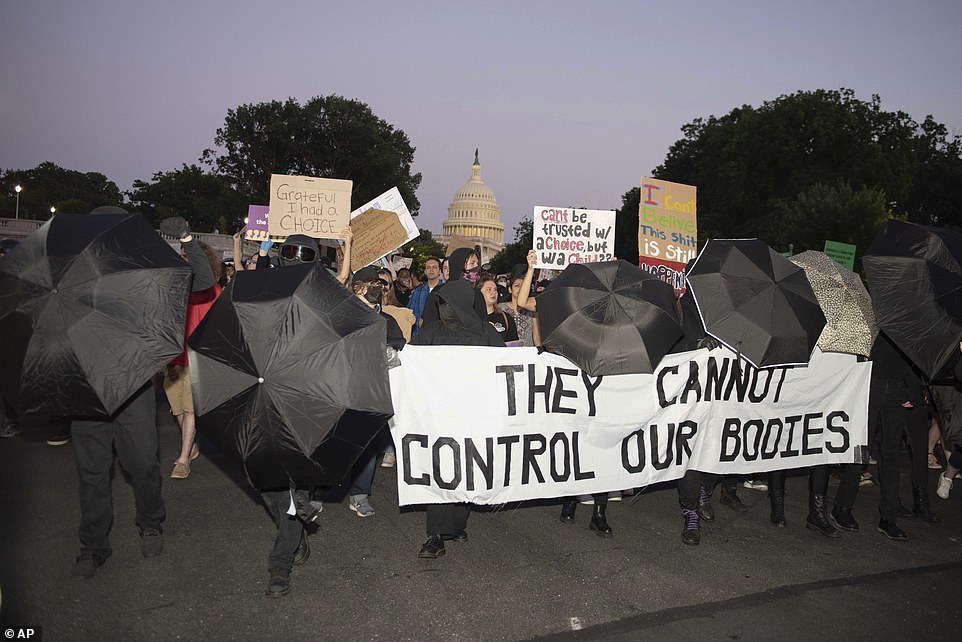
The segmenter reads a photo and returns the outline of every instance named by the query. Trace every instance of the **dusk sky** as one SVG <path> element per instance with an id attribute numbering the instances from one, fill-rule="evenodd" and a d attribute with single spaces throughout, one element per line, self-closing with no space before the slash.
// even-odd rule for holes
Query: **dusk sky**
<path id="1" fill-rule="evenodd" d="M 415 170 L 422 172 L 420 226 L 438 233 L 456 189 L 468 179 L 475 148 L 480 148 L 482 175 L 497 197 L 509 242 L 515 226 L 536 204 L 617 209 L 621 195 L 662 162 L 684 123 L 800 90 L 851 88 L 861 100 L 880 94 L 883 110 L 904 110 L 919 122 L 929 113 L 955 133 L 962 133 L 962 1 L 656 2 L 250 1 L 1 0 L 0 5 L 0 169 L 29 169 L 46 160 L 70 169 L 102 172 L 126 191 L 134 180 L 196 162 L 231 108 L 246 103 L 337 94 L 369 103 L 375 114 L 406 132 L 415 148 Z"/>

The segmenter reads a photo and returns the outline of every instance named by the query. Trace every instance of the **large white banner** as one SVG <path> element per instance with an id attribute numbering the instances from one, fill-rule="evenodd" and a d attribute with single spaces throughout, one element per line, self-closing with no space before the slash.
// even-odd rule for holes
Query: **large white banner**
<path id="1" fill-rule="evenodd" d="M 653 375 L 588 376 L 564 358 L 528 348 L 407 346 L 400 354 L 402 365 L 390 371 L 395 416 L 390 424 L 398 456 L 399 501 L 401 505 L 454 502 L 490 504 L 628 489 L 680 478 L 688 468 L 713 473 L 749 473 L 855 461 L 857 447 L 866 443 L 871 362 L 858 362 L 854 356 L 816 351 L 809 366 L 757 370 L 724 348 L 668 355 Z"/>

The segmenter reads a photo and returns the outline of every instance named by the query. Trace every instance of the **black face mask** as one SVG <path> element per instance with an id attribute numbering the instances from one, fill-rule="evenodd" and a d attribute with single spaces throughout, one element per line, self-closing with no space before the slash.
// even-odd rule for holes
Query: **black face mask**
<path id="1" fill-rule="evenodd" d="M 372 285 L 369 285 L 364 295 L 365 300 L 372 304 L 378 304 L 381 302 L 382 294 L 382 286 L 379 282 Z"/>

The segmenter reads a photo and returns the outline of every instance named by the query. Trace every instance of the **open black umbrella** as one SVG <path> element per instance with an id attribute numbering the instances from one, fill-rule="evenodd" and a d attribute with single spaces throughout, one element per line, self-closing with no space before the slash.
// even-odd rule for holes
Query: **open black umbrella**
<path id="1" fill-rule="evenodd" d="M 708 241 L 688 272 L 687 279 L 707 333 L 742 355 L 757 368 L 807 363 L 826 322 L 825 317 L 803 269 L 779 254 L 758 239 L 716 240 Z"/>
<path id="2" fill-rule="evenodd" d="M 21 412 L 81 416 L 110 416 L 160 369 L 183 350 L 183 332 L 190 281 L 190 268 L 139 214 L 59 214 L 42 226 L 0 260 L 0 365 L 5 393 Z"/>
<path id="3" fill-rule="evenodd" d="M 566 357 L 591 376 L 637 373 L 652 373 L 662 358 L 682 334 L 672 287 L 646 271 L 623 260 L 569 265 L 537 298 L 537 302 L 543 346 L 548 350 Z"/>
<path id="4" fill-rule="evenodd" d="M 190 370 L 198 427 L 244 467 L 250 482 L 258 489 L 338 483 L 348 474 L 353 464 L 393 413 L 387 371 L 384 321 L 318 264 L 307 264 L 238 273 L 192 335 L 189 344 Z"/>
<path id="5" fill-rule="evenodd" d="M 959 354 L 958 344 L 962 338 L 962 236 L 949 230 L 890 220 L 862 258 L 878 325 L 907 356 L 930 378 L 938 378 L 948 374 Z"/>

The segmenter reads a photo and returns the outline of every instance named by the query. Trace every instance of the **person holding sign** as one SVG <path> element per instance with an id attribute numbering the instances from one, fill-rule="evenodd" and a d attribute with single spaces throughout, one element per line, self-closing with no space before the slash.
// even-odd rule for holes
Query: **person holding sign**
<path id="1" fill-rule="evenodd" d="M 474 307 L 476 291 L 470 284 L 462 280 L 447 283 L 438 293 L 438 319 L 424 324 L 418 334 L 412 341 L 412 345 L 455 345 L 505 347 L 498 333 Z M 470 510 L 470 504 L 428 504 L 426 512 L 426 529 L 428 538 L 419 550 L 418 557 L 424 559 L 435 559 L 445 554 L 444 541 L 467 541 L 466 525 Z"/>

